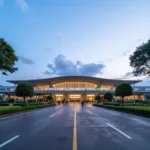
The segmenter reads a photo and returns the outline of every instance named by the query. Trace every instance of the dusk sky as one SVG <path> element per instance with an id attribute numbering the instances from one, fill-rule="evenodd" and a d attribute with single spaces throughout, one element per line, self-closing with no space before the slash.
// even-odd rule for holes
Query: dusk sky
<path id="1" fill-rule="evenodd" d="M 115 78 L 129 79 L 133 78 L 131 73 L 133 69 L 129 66 L 129 57 L 136 49 L 136 47 L 150 39 L 150 0 L 0 0 L 0 38 L 4 38 L 14 49 L 19 59 L 18 63 L 16 65 L 19 69 L 16 73 L 7 75 L 9 76 L 1 76 L 0 84 L 5 85 L 11 85 L 5 81 L 8 80 L 18 80 L 47 78 L 56 76 L 75 75 L 80 75 L 93 76 L 105 78 Z M 146 79 L 141 85 L 149 85 L 149 79 Z M 139 76 L 133 79 L 141 79 Z"/>

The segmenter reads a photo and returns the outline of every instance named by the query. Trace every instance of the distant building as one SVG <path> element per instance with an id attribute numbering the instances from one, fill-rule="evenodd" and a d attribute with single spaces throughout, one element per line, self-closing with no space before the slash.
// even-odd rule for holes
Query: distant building
<path id="1" fill-rule="evenodd" d="M 81 101 L 82 99 L 90 101 L 94 101 L 94 99 L 95 95 L 100 94 L 102 98 L 103 97 L 105 92 L 109 92 L 114 93 L 115 91 L 116 86 L 121 83 L 128 83 L 132 85 L 133 87 L 134 92 L 135 96 L 130 96 L 125 98 L 128 100 L 133 100 L 135 99 L 140 100 L 144 100 L 144 94 L 150 93 L 150 87 L 134 86 L 137 83 L 142 81 L 140 80 L 126 80 L 106 79 L 93 77 L 81 76 L 65 76 L 61 77 L 56 77 L 44 79 L 28 80 L 11 80 L 7 82 L 12 83 L 15 85 L 13 86 L 0 86 L 0 94 L 3 94 L 3 98 L 6 99 L 10 98 L 21 99 L 21 98 L 15 96 L 15 89 L 17 85 L 21 82 L 28 82 L 32 84 L 34 86 L 35 94 L 36 95 L 31 98 L 34 100 L 40 99 L 45 100 L 47 95 L 52 94 L 54 100 L 57 101 L 67 100 L 70 101 Z M 120 97 L 116 97 L 117 100 Z"/>

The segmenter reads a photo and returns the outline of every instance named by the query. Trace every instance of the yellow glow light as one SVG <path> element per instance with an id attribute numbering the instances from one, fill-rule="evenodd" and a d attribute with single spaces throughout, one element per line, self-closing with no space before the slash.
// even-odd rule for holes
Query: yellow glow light
<path id="1" fill-rule="evenodd" d="M 82 96 L 80 95 L 68 95 L 71 96 Z"/>
<path id="2" fill-rule="evenodd" d="M 96 95 L 88 95 L 86 96 L 91 96 L 91 97 Z"/>
<path id="3" fill-rule="evenodd" d="M 54 95 L 57 97 L 62 97 L 64 95 Z"/>

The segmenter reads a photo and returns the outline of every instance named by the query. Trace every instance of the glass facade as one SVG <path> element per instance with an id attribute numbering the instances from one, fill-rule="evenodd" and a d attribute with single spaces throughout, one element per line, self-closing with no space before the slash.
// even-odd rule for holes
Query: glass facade
<path id="1" fill-rule="evenodd" d="M 61 82 L 63 83 L 58 83 L 54 85 L 53 84 L 53 88 L 79 88 L 84 89 L 82 88 L 88 89 L 89 88 L 93 88 L 93 89 L 97 87 L 97 85 L 92 83 L 84 82 Z"/>

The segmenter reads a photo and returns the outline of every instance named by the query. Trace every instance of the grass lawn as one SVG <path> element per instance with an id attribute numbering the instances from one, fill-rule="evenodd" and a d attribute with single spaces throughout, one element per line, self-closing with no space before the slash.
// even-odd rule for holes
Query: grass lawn
<path id="1" fill-rule="evenodd" d="M 15 110 L 15 108 L 19 108 L 21 106 L 15 106 L 12 105 L 8 106 L 0 106 L 0 110 L 6 110 L 14 108 Z"/>
<path id="2" fill-rule="evenodd" d="M 57 106 L 54 104 L 44 104 L 46 105 L 43 104 L 41 105 L 34 105 L 22 107 L 20 106 L 15 106 L 11 105 L 7 106 L 0 106 L 0 115 L 9 114 L 13 113 L 22 112 L 28 111 L 36 109 L 40 109 L 48 107 Z"/>
<path id="3" fill-rule="evenodd" d="M 121 106 L 108 105 L 100 104 L 93 104 L 94 106 L 101 107 L 114 110 L 119 111 L 121 111 L 134 114 L 147 117 L 150 117 L 150 106 L 126 106 L 124 105 L 123 107 Z"/>
<path id="4" fill-rule="evenodd" d="M 128 108 L 139 109 L 146 110 L 150 110 L 150 106 L 124 106 L 122 107 Z"/>

